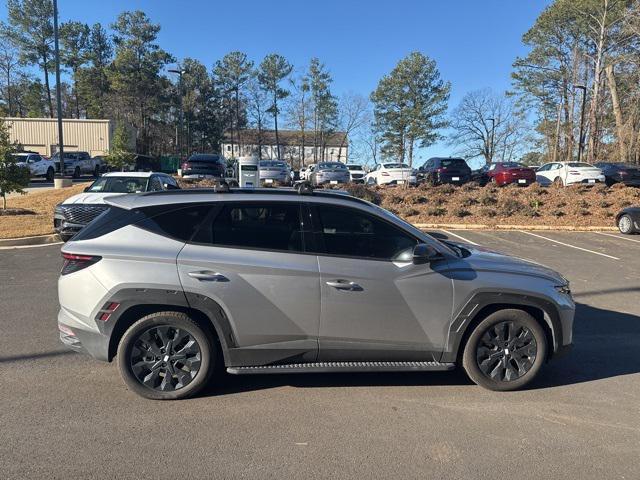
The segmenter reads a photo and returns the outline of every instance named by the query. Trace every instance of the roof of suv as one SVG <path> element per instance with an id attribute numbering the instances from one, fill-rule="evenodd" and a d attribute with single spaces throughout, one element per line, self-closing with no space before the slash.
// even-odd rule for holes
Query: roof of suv
<path id="1" fill-rule="evenodd" d="M 102 176 L 107 177 L 136 177 L 147 178 L 154 174 L 167 175 L 161 172 L 139 172 L 135 171 L 133 172 L 111 172 L 103 174 Z"/>
<path id="2" fill-rule="evenodd" d="M 268 201 L 277 200 L 281 201 L 304 200 L 311 198 L 320 198 L 359 203 L 363 205 L 372 205 L 365 200 L 349 195 L 346 191 L 328 190 L 314 191 L 310 194 L 299 194 L 294 188 L 257 188 L 251 189 L 233 188 L 226 192 L 222 192 L 218 190 L 209 188 L 194 188 L 188 189 L 149 192 L 138 194 L 131 194 L 108 198 L 105 202 L 112 205 L 129 210 L 139 208 L 161 205 L 224 201 Z"/>

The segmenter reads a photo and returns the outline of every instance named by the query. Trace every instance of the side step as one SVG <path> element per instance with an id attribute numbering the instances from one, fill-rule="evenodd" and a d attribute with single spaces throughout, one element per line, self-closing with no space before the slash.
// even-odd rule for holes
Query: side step
<path id="1" fill-rule="evenodd" d="M 455 364 L 451 363 L 442 363 L 430 361 L 391 362 L 387 361 L 385 362 L 325 362 L 255 366 L 227 367 L 227 373 L 238 375 L 247 374 L 270 374 L 293 373 L 316 373 L 339 372 L 397 372 L 420 371 L 442 371 L 454 369 Z"/>

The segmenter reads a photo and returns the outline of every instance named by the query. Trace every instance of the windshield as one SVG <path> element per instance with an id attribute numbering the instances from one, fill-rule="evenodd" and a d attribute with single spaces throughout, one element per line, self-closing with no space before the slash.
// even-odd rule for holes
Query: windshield
<path id="1" fill-rule="evenodd" d="M 516 168 L 523 167 L 525 166 L 521 164 L 516 162 L 503 162 L 502 165 L 505 168 Z"/>
<path id="2" fill-rule="evenodd" d="M 12 154 L 12 157 L 18 162 L 26 162 L 27 160 L 28 154 Z"/>
<path id="3" fill-rule="evenodd" d="M 89 192 L 112 193 L 138 193 L 146 191 L 149 178 L 141 177 L 101 177 L 92 184 L 87 191 Z"/>
<path id="4" fill-rule="evenodd" d="M 320 170 L 335 169 L 347 169 L 347 168 L 344 164 L 337 162 L 334 162 L 330 163 L 322 163 L 318 164 L 318 169 Z"/>
<path id="5" fill-rule="evenodd" d="M 287 164 L 285 162 L 275 161 L 260 161 L 259 164 L 260 167 L 273 167 L 286 168 Z"/>
<path id="6" fill-rule="evenodd" d="M 362 166 L 358 165 L 347 165 L 348 170 L 352 171 L 357 170 L 361 170 L 363 169 Z"/>
<path id="7" fill-rule="evenodd" d="M 571 162 L 567 164 L 567 166 L 573 168 L 597 168 L 592 165 L 587 163 L 581 162 Z"/>
<path id="8" fill-rule="evenodd" d="M 467 165 L 465 161 L 461 159 L 444 159 L 442 160 L 441 161 L 442 167 L 466 167 Z"/>
<path id="9" fill-rule="evenodd" d="M 408 164 L 402 163 L 386 163 L 385 165 L 384 163 L 384 168 L 388 169 L 401 168 L 410 168 Z"/>

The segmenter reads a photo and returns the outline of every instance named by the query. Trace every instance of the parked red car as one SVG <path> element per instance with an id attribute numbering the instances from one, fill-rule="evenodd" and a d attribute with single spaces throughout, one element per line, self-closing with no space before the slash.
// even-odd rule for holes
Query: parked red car
<path id="1" fill-rule="evenodd" d="M 480 170 L 476 171 L 472 179 L 479 182 L 482 186 L 488 183 L 494 183 L 499 186 L 515 183 L 525 186 L 535 182 L 536 178 L 535 170 L 516 162 L 495 162 L 483 166 Z"/>

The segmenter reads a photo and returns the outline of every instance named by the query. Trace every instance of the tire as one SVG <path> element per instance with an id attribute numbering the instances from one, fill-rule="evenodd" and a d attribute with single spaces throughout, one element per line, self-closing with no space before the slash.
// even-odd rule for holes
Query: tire
<path id="1" fill-rule="evenodd" d="M 562 179 L 560 177 L 556 177 L 553 182 L 553 184 L 560 187 L 564 187 L 564 183 Z"/>
<path id="2" fill-rule="evenodd" d="M 141 318 L 126 331 L 119 344 L 117 354 L 117 360 L 121 375 L 128 388 L 142 397 L 159 400 L 173 400 L 186 398 L 199 392 L 208 382 L 214 370 L 216 357 L 213 339 L 185 313 L 168 311 L 154 313 Z M 170 350 L 177 338 L 180 350 Z M 171 373 L 171 380 L 166 383 L 167 373 Z M 143 383 L 144 377 L 148 377 L 149 386 Z M 175 359 L 167 359 L 174 351 Z M 144 349 L 139 346 L 144 345 L 150 348 Z M 187 357 L 192 359 L 186 364 Z"/>
<path id="3" fill-rule="evenodd" d="M 631 234 L 635 231 L 632 217 L 628 214 L 624 214 L 618 219 L 617 224 L 620 232 L 624 234 Z"/>
<path id="4" fill-rule="evenodd" d="M 476 326 L 467 340 L 463 353 L 463 368 L 474 383 L 490 390 L 499 391 L 510 391 L 519 389 L 530 383 L 538 374 L 547 357 L 547 338 L 541 325 L 529 313 L 516 309 L 503 309 L 489 315 Z M 504 335 L 508 339 L 501 338 L 496 333 Z M 520 355 L 514 355 L 517 351 Z M 522 340 L 523 332 L 525 336 Z"/>
<path id="5" fill-rule="evenodd" d="M 50 166 L 47 170 L 46 176 L 46 180 L 50 182 L 54 180 L 55 172 L 53 168 L 51 167 Z"/>
<path id="6" fill-rule="evenodd" d="M 75 167 L 73 175 L 73 178 L 77 179 L 80 178 L 81 174 L 80 169 L 79 167 Z"/>

